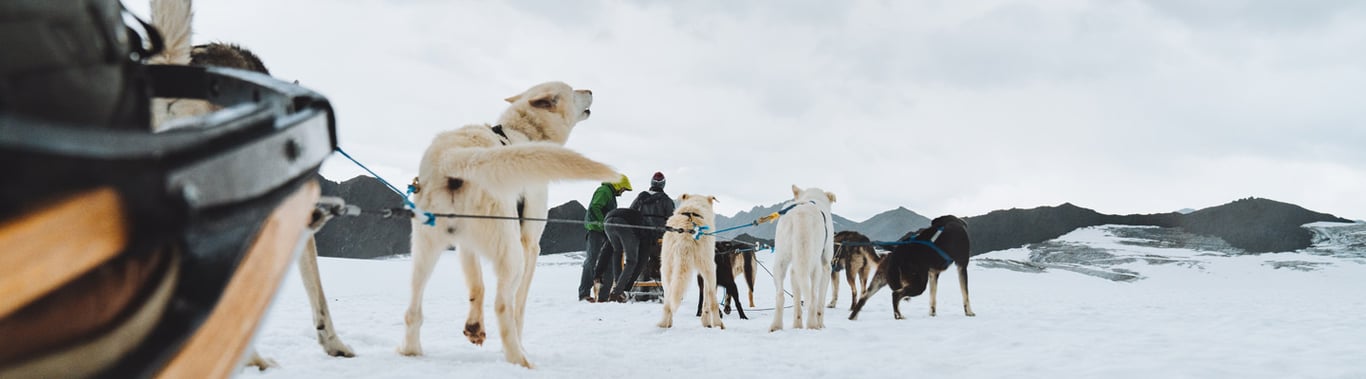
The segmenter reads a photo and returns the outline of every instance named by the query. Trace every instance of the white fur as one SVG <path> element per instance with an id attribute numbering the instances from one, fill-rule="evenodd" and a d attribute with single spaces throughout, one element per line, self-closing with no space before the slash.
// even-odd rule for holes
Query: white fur
<path id="1" fill-rule="evenodd" d="M 830 265 L 834 250 L 833 240 L 834 232 L 830 206 L 835 200 L 835 196 L 818 188 L 802 189 L 794 185 L 792 189 L 794 194 L 793 204 L 798 204 L 777 220 L 775 241 L 775 261 L 774 282 L 777 289 L 774 318 L 769 331 L 782 330 L 784 299 L 784 278 L 790 271 L 791 275 L 794 319 L 793 328 L 822 329 L 826 293 L 824 289 L 828 286 Z M 805 326 L 802 312 L 803 308 L 807 309 Z"/>
<path id="2" fill-rule="evenodd" d="M 191 0 L 151 0 L 151 24 L 161 33 L 164 44 L 164 50 L 148 59 L 149 64 L 187 65 L 191 63 L 192 45 L 191 41 L 193 13 Z M 198 116 L 209 113 L 215 109 L 213 105 L 206 101 L 194 99 L 153 98 L 151 108 L 151 128 L 154 133 L 176 128 L 173 119 Z"/>
<path id="3" fill-rule="evenodd" d="M 418 192 L 412 201 L 426 212 L 505 216 L 516 216 L 518 199 L 522 200 L 526 218 L 544 218 L 548 213 L 548 182 L 559 180 L 614 180 L 619 175 L 610 167 L 588 159 L 562 146 L 576 123 L 587 118 L 592 100 L 591 91 L 574 89 L 563 83 L 551 82 L 536 86 L 523 93 L 506 99 L 511 105 L 499 120 L 511 143 L 506 147 L 488 125 L 470 125 L 436 136 L 419 165 Z M 470 342 L 482 345 L 485 335 L 482 309 L 484 290 L 479 258 L 490 260 L 497 278 L 495 308 L 505 355 L 508 362 L 532 368 L 522 345 L 522 331 L 527 293 L 539 251 L 539 242 L 545 223 L 461 218 L 440 218 L 434 226 L 425 225 L 422 218 L 413 220 L 412 244 L 414 268 L 410 306 L 405 314 L 406 336 L 398 351 L 404 355 L 421 355 L 420 329 L 423 322 L 422 301 L 426 283 L 442 251 L 453 245 L 458 248 L 470 297 L 470 309 L 464 333 Z M 459 179 L 459 188 L 451 188 L 452 179 Z"/>
<path id="4" fill-rule="evenodd" d="M 666 232 L 663 237 L 663 242 L 660 261 L 661 265 L 661 283 L 665 293 L 663 313 L 663 317 L 658 326 L 662 328 L 671 328 L 674 314 L 679 308 L 683 296 L 692 285 L 693 271 L 696 270 L 703 280 L 701 295 L 704 299 L 700 320 L 705 328 L 716 327 L 724 329 L 719 313 L 720 311 L 716 294 L 715 237 L 707 235 L 695 240 L 693 235 L 675 232 Z M 680 198 L 680 204 L 671 217 L 666 221 L 666 225 L 677 229 L 692 230 L 701 226 L 715 227 L 713 205 L 716 200 L 714 196 L 683 194 Z M 691 213 L 697 216 L 689 215 L 684 213 Z"/>

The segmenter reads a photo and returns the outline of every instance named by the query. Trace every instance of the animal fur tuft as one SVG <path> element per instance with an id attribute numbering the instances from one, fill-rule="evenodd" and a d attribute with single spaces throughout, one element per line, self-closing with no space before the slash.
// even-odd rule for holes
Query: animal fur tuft
<path id="1" fill-rule="evenodd" d="M 151 23 L 161 34 L 166 48 L 160 53 L 150 58 L 148 63 L 157 64 L 165 64 L 188 65 L 191 61 L 191 29 L 193 14 L 191 0 L 151 0 Z"/>

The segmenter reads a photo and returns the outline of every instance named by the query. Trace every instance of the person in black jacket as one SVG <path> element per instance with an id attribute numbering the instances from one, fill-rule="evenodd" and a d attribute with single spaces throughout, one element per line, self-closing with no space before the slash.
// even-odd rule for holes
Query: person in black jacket
<path id="1" fill-rule="evenodd" d="M 608 214 L 606 232 L 609 242 L 612 246 L 612 254 L 603 254 L 609 257 L 613 273 L 616 279 L 610 283 L 604 274 L 603 285 L 612 289 L 606 300 L 621 302 L 626 302 L 625 292 L 633 287 L 636 280 L 644 272 L 650 277 L 658 277 L 659 266 L 660 244 L 664 231 L 625 227 L 615 227 L 611 224 L 621 224 L 647 226 L 662 228 L 675 209 L 675 204 L 672 198 L 664 192 L 665 176 L 657 171 L 652 177 L 650 189 L 639 194 L 628 209 L 617 209 Z M 621 267 L 622 256 L 626 257 L 625 267 Z"/>

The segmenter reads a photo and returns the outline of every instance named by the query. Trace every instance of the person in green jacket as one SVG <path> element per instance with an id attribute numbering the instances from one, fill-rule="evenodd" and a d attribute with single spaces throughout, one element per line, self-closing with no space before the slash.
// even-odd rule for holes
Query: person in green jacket
<path id="1" fill-rule="evenodd" d="M 604 182 L 595 191 L 586 211 L 585 218 L 585 227 L 587 231 L 587 242 L 586 255 L 582 269 L 581 281 L 578 294 L 580 300 L 592 302 L 596 300 L 591 295 L 591 291 L 595 281 L 599 278 L 599 266 L 605 263 L 610 265 L 610 262 L 600 262 L 603 249 L 608 248 L 607 239 L 603 225 L 605 214 L 609 211 L 617 208 L 616 198 L 626 191 L 632 190 L 628 176 L 622 175 L 616 182 Z"/>

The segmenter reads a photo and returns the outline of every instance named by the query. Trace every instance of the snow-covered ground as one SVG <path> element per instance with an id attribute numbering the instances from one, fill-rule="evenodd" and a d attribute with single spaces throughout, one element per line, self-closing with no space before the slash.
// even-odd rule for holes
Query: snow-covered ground
<path id="1" fill-rule="evenodd" d="M 455 256 L 444 256 L 427 290 L 424 357 L 403 357 L 394 352 L 403 334 L 403 314 L 407 305 L 410 263 L 407 259 L 375 260 L 321 259 L 324 286 L 341 336 L 359 355 L 352 359 L 325 356 L 317 345 L 306 298 L 297 275 L 287 279 L 256 341 L 259 352 L 278 361 L 283 367 L 262 373 L 246 368 L 241 377 L 304 378 L 446 377 L 637 378 L 755 377 L 760 378 L 853 378 L 899 376 L 956 377 L 1271 377 L 1366 378 L 1366 295 L 1366 260 L 1354 242 L 1364 228 L 1359 225 L 1314 225 L 1323 244 L 1304 252 L 1246 255 L 1167 247 L 1121 235 L 1124 227 L 1083 228 L 1052 242 L 1089 248 L 1119 259 L 1098 267 L 1137 274 L 1136 280 L 1115 280 L 1056 265 L 1031 263 L 1031 249 L 1012 249 L 973 257 L 970 288 L 976 317 L 964 317 L 955 274 L 946 273 L 941 282 L 938 317 L 929 317 L 925 295 L 902 304 L 907 320 L 892 320 L 888 291 L 879 292 L 857 321 L 847 321 L 849 294 L 843 285 L 839 308 L 828 310 L 827 329 L 768 332 L 772 311 L 750 311 L 750 321 L 727 315 L 724 330 L 704 329 L 693 315 L 697 290 L 691 287 L 673 329 L 657 329 L 662 307 L 658 303 L 590 304 L 575 301 L 580 261 L 577 254 L 541 257 L 528 304 L 525 344 L 537 369 L 527 370 L 504 362 L 495 328 L 483 348 L 469 344 L 462 336 L 466 291 Z M 755 297 L 758 308 L 772 307 L 773 280 L 761 271 Z"/>

